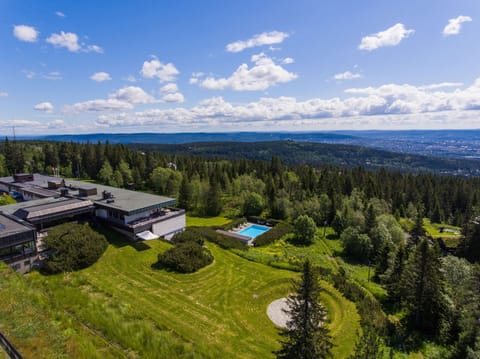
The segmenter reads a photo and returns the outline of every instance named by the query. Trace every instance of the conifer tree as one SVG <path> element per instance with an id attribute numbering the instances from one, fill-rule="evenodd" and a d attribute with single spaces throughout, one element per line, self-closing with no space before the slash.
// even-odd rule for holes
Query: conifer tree
<path id="1" fill-rule="evenodd" d="M 427 239 L 423 239 L 416 247 L 411 256 L 402 276 L 402 287 L 404 294 L 404 302 L 406 306 L 410 311 L 410 317 L 415 327 L 429 333 L 438 333 L 442 319 L 442 313 L 446 304 L 445 301 L 445 286 L 442 272 L 441 271 L 440 252 L 437 245 L 431 246 Z"/>
<path id="2" fill-rule="evenodd" d="M 290 320 L 287 323 L 287 328 L 282 330 L 281 334 L 284 339 L 282 342 L 282 348 L 276 353 L 277 358 L 288 359 L 300 359 L 331 358 L 331 352 L 332 344 L 328 329 L 324 323 L 326 316 L 326 311 L 319 302 L 319 296 L 321 289 L 319 283 L 318 275 L 307 260 L 304 264 L 301 279 L 295 283 L 295 294 L 288 296 L 288 302 L 289 308 L 287 312 L 290 316 Z"/>
<path id="3" fill-rule="evenodd" d="M 182 178 L 182 180 L 179 192 L 178 202 L 178 206 L 183 209 L 188 210 L 190 209 L 191 194 L 191 190 L 189 182 L 186 174 L 184 174 Z"/>

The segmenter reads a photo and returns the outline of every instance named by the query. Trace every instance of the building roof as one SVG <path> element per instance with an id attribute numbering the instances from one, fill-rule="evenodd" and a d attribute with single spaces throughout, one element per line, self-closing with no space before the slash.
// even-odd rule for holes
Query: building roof
<path id="1" fill-rule="evenodd" d="M 56 217 L 63 217 L 81 212 L 87 212 L 93 209 L 93 203 L 89 200 L 83 200 L 59 197 L 56 201 L 51 203 L 37 204 L 21 208 L 14 212 L 14 216 L 21 219 L 26 220 L 33 223 L 39 221 L 58 218 Z"/>
<path id="2" fill-rule="evenodd" d="M 27 232 L 32 231 L 32 228 L 27 225 L 20 222 L 12 219 L 8 216 L 1 213 L 0 214 L 0 238 L 10 236 L 15 234 Z"/>
<path id="3" fill-rule="evenodd" d="M 68 191 L 69 196 L 88 199 L 95 203 L 97 206 L 102 207 L 120 212 L 126 215 L 131 215 L 158 208 L 166 207 L 175 205 L 176 200 L 172 198 L 108 186 L 80 181 L 75 180 L 65 179 L 65 187 Z M 61 188 L 53 190 L 48 188 L 48 182 L 60 182 L 61 178 L 38 174 L 34 174 L 34 181 L 20 183 L 14 182 L 13 177 L 6 177 L 0 178 L 0 183 L 3 183 L 27 190 L 42 190 L 50 192 L 51 196 L 60 195 Z M 83 189 L 92 188 L 97 188 L 97 193 L 83 197 L 79 197 L 79 189 Z M 111 198 L 104 198 L 102 192 L 107 192 L 111 194 Z"/>

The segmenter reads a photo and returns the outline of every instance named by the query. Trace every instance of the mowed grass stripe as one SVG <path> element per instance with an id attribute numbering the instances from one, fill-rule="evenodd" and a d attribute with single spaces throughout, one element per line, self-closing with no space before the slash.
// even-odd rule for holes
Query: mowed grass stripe
<path id="1" fill-rule="evenodd" d="M 167 249 L 170 245 L 156 241 L 147 244 L 153 248 L 143 252 L 136 252 L 132 247 L 110 248 L 103 258 L 92 268 L 85 271 L 88 278 L 96 287 L 104 288 L 116 298 L 136 298 L 137 309 L 162 327 L 172 328 L 178 335 L 193 343 L 200 342 L 219 347 L 214 351 L 223 354 L 229 353 L 233 357 L 271 356 L 272 349 L 276 348 L 277 332 L 265 313 L 266 307 L 270 301 L 285 294 L 285 290 L 289 288 L 289 279 L 296 274 L 285 271 L 274 270 L 263 265 L 243 260 L 235 255 L 210 245 L 215 258 L 215 263 L 195 274 L 184 275 L 153 270 L 149 267 L 156 259 L 157 254 Z M 117 284 L 119 280 L 123 282 L 121 286 Z"/>

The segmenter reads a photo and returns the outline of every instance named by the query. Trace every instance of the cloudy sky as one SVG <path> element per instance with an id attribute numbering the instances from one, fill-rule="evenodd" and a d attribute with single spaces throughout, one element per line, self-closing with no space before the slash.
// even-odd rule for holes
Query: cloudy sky
<path id="1" fill-rule="evenodd" d="M 0 134 L 10 135 L 14 126 L 17 134 L 119 132 L 143 132 L 303 131 L 379 129 L 480 128 L 480 0 L 327 1 L 303 0 L 181 1 L 45 1 L 1 0 L 0 5 Z"/>

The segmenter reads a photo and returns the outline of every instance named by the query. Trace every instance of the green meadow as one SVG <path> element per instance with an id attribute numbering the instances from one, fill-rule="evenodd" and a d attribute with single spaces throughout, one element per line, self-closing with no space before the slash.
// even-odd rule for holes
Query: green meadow
<path id="1" fill-rule="evenodd" d="M 296 272 L 273 267 L 241 257 L 231 251 L 221 249 L 213 244 L 207 244 L 215 258 L 212 264 L 193 274 L 179 274 L 151 268 L 158 254 L 170 248 L 171 244 L 158 240 L 132 244 L 121 239 L 114 233 L 107 232 L 110 245 L 100 260 L 90 268 L 72 273 L 48 276 L 35 272 L 23 277 L 13 273 L 5 266 L 1 269 L 9 275 L 0 275 L 0 293 L 2 298 L 8 298 L 9 306 L 0 305 L 1 329 L 27 357 L 144 358 L 274 358 L 273 352 L 279 348 L 278 330 L 268 318 L 266 310 L 269 303 L 290 293 L 292 280 L 298 276 Z M 328 312 L 328 323 L 335 343 L 334 358 L 344 358 L 352 352 L 359 324 L 359 318 L 354 304 L 346 299 L 330 284 L 322 282 L 324 289 L 321 299 Z M 224 222 L 221 217 L 210 222 Z"/>

